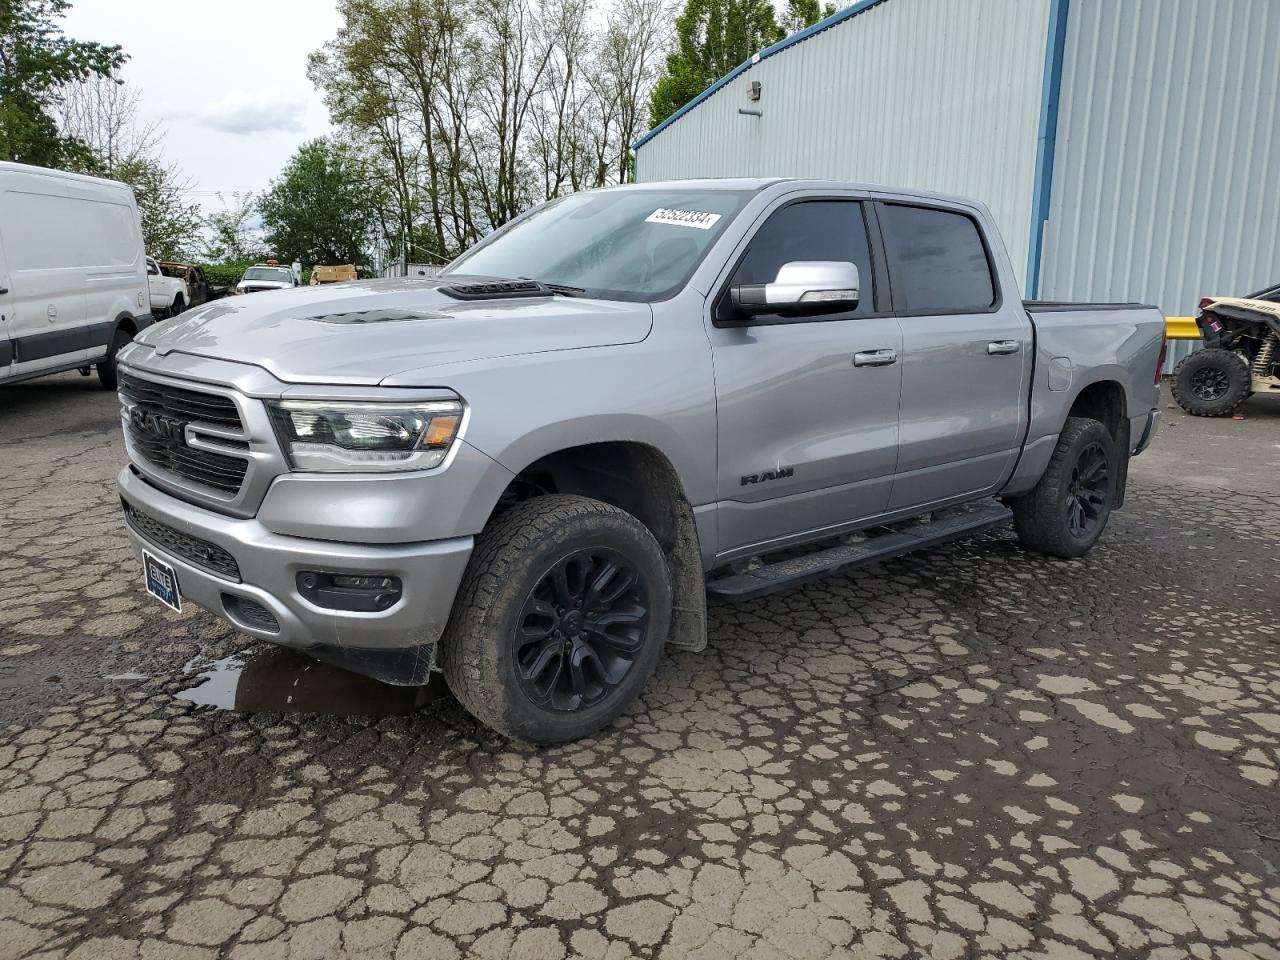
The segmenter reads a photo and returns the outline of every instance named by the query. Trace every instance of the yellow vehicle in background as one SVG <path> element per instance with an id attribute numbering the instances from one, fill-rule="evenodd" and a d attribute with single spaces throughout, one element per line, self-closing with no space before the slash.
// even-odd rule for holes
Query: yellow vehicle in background
<path id="1" fill-rule="evenodd" d="M 357 267 L 351 263 L 341 265 L 314 265 L 309 283 L 315 285 L 352 281 L 358 279 Z"/>

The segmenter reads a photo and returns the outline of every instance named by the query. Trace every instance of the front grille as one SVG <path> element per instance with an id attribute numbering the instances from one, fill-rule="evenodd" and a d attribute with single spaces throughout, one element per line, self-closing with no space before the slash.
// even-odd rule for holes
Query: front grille
<path id="1" fill-rule="evenodd" d="M 130 419 L 126 426 L 131 442 L 139 455 L 155 466 L 189 480 L 232 494 L 239 492 L 247 471 L 249 460 L 188 446 L 180 428 L 171 436 L 146 429 Z M 204 423 L 224 429 L 243 430 L 237 405 L 227 396 L 171 386 L 123 374 L 119 378 L 119 391 L 122 398 L 138 411 L 160 417 L 173 424 Z M 224 446 L 249 451 L 248 441 L 217 438 L 213 440 Z"/>
<path id="2" fill-rule="evenodd" d="M 232 555 L 221 547 L 188 535 L 154 518 L 122 500 L 126 521 L 137 534 L 155 545 L 197 566 L 228 579 L 240 582 L 240 576 L 237 563 Z"/>
<path id="3" fill-rule="evenodd" d="M 166 385 L 121 373 L 118 382 L 120 395 L 130 402 L 158 408 L 167 415 L 186 420 L 205 422 L 231 429 L 242 429 L 239 413 L 235 404 L 229 397 Z"/>
<path id="4" fill-rule="evenodd" d="M 140 430 L 131 423 L 128 428 L 132 442 L 140 454 L 152 464 L 190 480 L 233 494 L 239 491 L 247 470 L 247 460 L 226 456 L 190 447 L 183 442 L 160 438 Z"/>

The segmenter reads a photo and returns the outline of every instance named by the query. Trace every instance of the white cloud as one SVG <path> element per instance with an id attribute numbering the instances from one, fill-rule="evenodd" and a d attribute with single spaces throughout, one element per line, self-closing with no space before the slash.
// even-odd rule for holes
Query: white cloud
<path id="1" fill-rule="evenodd" d="M 263 190 L 303 141 L 331 132 L 327 110 L 306 76 L 307 56 L 335 35 L 341 24 L 334 0 L 219 0 L 216 16 L 204 17 L 195 28 L 177 13 L 171 0 L 75 0 L 64 22 L 67 34 L 78 39 L 121 44 L 130 56 L 122 75 L 142 93 L 142 121 L 158 120 L 164 133 L 163 153 L 191 182 L 190 199 L 208 209 L 223 209 L 232 193 Z"/>
<path id="2" fill-rule="evenodd" d="M 307 104 L 303 99 L 257 92 L 235 91 L 194 113 L 193 118 L 199 125 L 223 132 L 241 135 L 265 132 L 301 132 L 305 127 L 303 115 Z"/>

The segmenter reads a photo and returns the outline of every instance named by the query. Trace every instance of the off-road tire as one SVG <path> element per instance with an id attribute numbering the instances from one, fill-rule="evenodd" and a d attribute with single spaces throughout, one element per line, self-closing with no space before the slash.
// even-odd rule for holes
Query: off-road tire
<path id="1" fill-rule="evenodd" d="M 1119 477 L 1118 450 L 1113 437 L 1103 424 L 1093 419 L 1070 417 L 1066 422 L 1048 466 L 1037 485 L 1026 494 L 1008 503 L 1013 510 L 1015 530 L 1022 545 L 1030 551 L 1065 558 L 1078 558 L 1090 550 L 1105 530 L 1115 496 Z M 1085 452 L 1096 450 L 1100 445 L 1108 481 L 1096 521 L 1084 535 L 1073 534 L 1070 518 L 1073 476 Z"/>
<path id="2" fill-rule="evenodd" d="M 113 391 L 117 389 L 118 382 L 117 367 L 117 353 L 133 339 L 133 334 L 125 328 L 119 328 L 115 333 L 111 342 L 107 356 L 96 364 L 99 381 L 104 389 Z"/>
<path id="3" fill-rule="evenodd" d="M 476 719 L 504 735 L 537 744 L 561 743 L 582 738 L 612 723 L 637 696 L 656 668 L 669 627 L 672 607 L 672 588 L 663 552 L 647 528 L 628 512 L 593 499 L 574 495 L 547 495 L 520 503 L 499 516 L 479 535 L 438 650 L 438 660 L 451 692 Z M 588 548 L 603 548 L 625 557 L 643 581 L 649 614 L 641 645 L 624 677 L 600 702 L 562 713 L 538 706 L 527 695 L 516 672 L 516 631 L 526 604 L 543 578 L 565 557 Z"/>
<path id="4" fill-rule="evenodd" d="M 1222 348 L 1206 348 L 1184 358 L 1176 367 L 1173 375 L 1172 390 L 1175 400 L 1190 415 L 1205 417 L 1230 416 L 1251 393 L 1251 373 L 1245 361 L 1235 352 Z M 1222 395 L 1206 395 L 1206 384 L 1196 381 L 1213 376 Z"/>

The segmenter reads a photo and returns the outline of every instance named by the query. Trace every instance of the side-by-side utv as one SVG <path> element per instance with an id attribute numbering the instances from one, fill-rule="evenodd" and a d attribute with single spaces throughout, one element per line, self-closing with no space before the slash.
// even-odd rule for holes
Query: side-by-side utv
<path id="1" fill-rule="evenodd" d="M 1189 413 L 1198 416 L 1224 416 L 1232 414 L 1244 400 L 1255 393 L 1280 393 L 1280 285 L 1274 285 L 1241 298 L 1211 297 L 1200 300 L 1200 312 L 1196 319 L 1205 347 L 1181 361 L 1173 373 L 1173 394 L 1180 406 Z"/>

